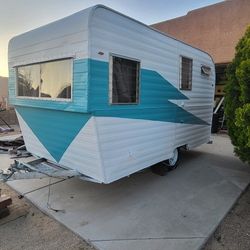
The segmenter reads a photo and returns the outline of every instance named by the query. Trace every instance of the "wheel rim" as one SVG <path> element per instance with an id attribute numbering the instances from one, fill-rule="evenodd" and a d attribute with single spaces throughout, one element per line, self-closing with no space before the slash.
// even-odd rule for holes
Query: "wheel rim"
<path id="1" fill-rule="evenodd" d="M 168 160 L 169 166 L 175 166 L 178 160 L 178 149 L 175 149 L 173 152 L 173 153 L 172 157 Z"/>

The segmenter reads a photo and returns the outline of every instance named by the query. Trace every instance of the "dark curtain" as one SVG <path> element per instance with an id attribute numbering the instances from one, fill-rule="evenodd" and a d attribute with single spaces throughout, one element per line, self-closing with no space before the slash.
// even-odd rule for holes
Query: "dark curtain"
<path id="1" fill-rule="evenodd" d="M 113 79 L 112 86 L 113 84 L 112 95 L 112 102 L 115 103 L 135 103 L 136 101 L 136 91 L 138 79 L 137 69 L 138 67 L 138 62 L 122 58 L 117 57 L 113 57 L 113 74 L 112 81 Z"/>

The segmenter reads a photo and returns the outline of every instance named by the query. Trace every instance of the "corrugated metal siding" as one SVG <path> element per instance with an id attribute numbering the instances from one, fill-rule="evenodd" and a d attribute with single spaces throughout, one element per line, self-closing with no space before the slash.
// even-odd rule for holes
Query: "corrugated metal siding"
<path id="1" fill-rule="evenodd" d="M 21 116 L 31 129 L 38 139 L 50 153 L 54 158 L 58 162 L 74 139 L 90 118 L 90 115 L 76 112 L 67 112 L 55 110 L 33 108 L 27 107 L 23 107 L 19 106 L 15 108 Z"/>
<path id="2" fill-rule="evenodd" d="M 60 128 L 61 124 L 60 120 L 51 122 L 51 120 L 46 116 L 42 119 L 46 120 L 47 127 L 43 122 L 41 130 L 37 131 L 31 122 L 26 120 L 21 108 L 20 113 L 17 110 L 17 115 L 27 150 L 36 156 L 44 158 L 61 165 L 76 170 L 101 182 L 104 182 L 103 169 L 102 171 L 99 148 L 97 138 L 95 120 L 92 116 L 88 121 L 73 138 L 72 142 L 69 145 L 59 161 L 51 155 L 57 151 L 67 143 L 67 139 L 72 133 L 72 127 L 67 125 L 65 129 Z M 42 132 L 47 139 L 47 142 L 39 136 L 38 132 Z M 34 118 L 41 121 L 41 116 L 40 115 Z M 52 111 L 56 117 L 57 116 L 56 111 Z M 57 134 L 55 137 L 55 128 L 57 128 Z M 65 122 L 68 123 L 67 117 L 65 117 Z M 28 114 L 32 117 L 32 111 Z M 74 123 L 74 117 L 71 121 Z M 48 143 L 50 143 L 50 147 L 48 147 Z M 40 110 L 34 109 L 38 112 Z"/>
<path id="3" fill-rule="evenodd" d="M 10 104 L 17 105 L 34 107 L 79 112 L 87 112 L 88 74 L 89 40 L 89 31 L 88 27 L 90 14 L 93 8 L 89 8 L 70 16 L 33 30 L 15 37 L 10 40 L 9 45 L 9 92 Z M 60 59 L 69 57 L 74 57 L 73 84 L 73 98 L 72 102 L 55 101 L 19 98 L 16 98 L 16 74 L 14 66 L 22 65 Z"/>
<path id="4" fill-rule="evenodd" d="M 9 45 L 9 67 L 11 68 L 15 66 L 56 59 L 68 57 L 74 57 L 77 59 L 88 58 L 88 27 L 89 15 L 92 9 L 93 8 L 89 8 L 62 19 L 20 35 L 10 40 Z"/>
<path id="5" fill-rule="evenodd" d="M 95 119 L 96 118 L 92 117 L 81 130 L 69 146 L 60 161 L 60 164 L 77 170 L 85 175 L 89 176 L 101 182 L 104 182 L 103 169 L 101 165 L 100 153 L 99 148 L 99 143 L 97 137 Z"/>
<path id="6" fill-rule="evenodd" d="M 202 116 L 207 122 L 211 123 L 211 117 L 214 89 L 214 82 L 215 76 L 214 69 L 214 65 L 211 59 L 207 54 L 154 31 L 132 20 L 104 8 L 97 8 L 90 23 L 91 35 L 91 58 L 108 62 L 110 53 L 121 55 L 137 59 L 141 61 L 141 68 L 153 70 L 157 72 L 179 90 L 180 59 L 180 55 L 186 56 L 193 59 L 193 86 L 192 91 L 180 91 L 190 100 L 180 101 L 178 104 L 184 103 L 184 109 L 188 110 L 192 106 L 192 114 L 199 116 L 201 108 L 204 107 L 204 115 L 206 112 L 207 117 Z M 108 103 L 107 96 L 103 96 L 103 93 L 100 89 L 102 85 L 106 85 L 108 81 L 108 66 L 105 68 L 98 67 L 98 74 L 94 80 L 94 84 L 98 84 L 99 89 L 97 93 L 100 93 L 99 97 L 95 96 L 94 99 L 100 103 Z M 151 106 L 153 98 L 158 99 L 163 98 L 162 90 L 153 86 L 148 93 L 148 97 L 146 101 Z M 201 65 L 206 65 L 212 68 L 212 73 L 208 80 L 206 77 L 201 76 Z M 102 73 L 102 80 L 97 80 L 98 76 Z M 142 89 L 140 95 L 143 95 L 146 90 Z M 105 55 L 99 55 L 98 51 L 102 51 Z M 166 101 L 165 96 L 162 100 L 162 102 Z M 210 109 L 210 113 L 206 111 Z M 107 88 L 106 93 L 109 93 Z"/>
<path id="7" fill-rule="evenodd" d="M 99 133 L 99 140 L 106 177 L 106 181 L 110 182 L 170 157 L 174 148 L 187 144 L 191 148 L 208 141 L 210 137 L 210 126 L 206 125 L 184 124 L 180 122 L 189 123 L 190 116 L 182 110 L 186 111 L 211 125 L 214 88 L 214 65 L 211 59 L 207 54 L 154 31 L 132 20 L 104 8 L 97 8 L 94 13 L 90 23 L 91 35 L 91 57 L 92 61 L 90 65 L 90 98 L 89 109 L 94 111 L 96 115 L 107 117 L 97 117 L 97 126 Z M 109 105 L 108 94 L 108 64 L 110 53 L 137 59 L 141 62 L 141 74 L 140 105 Z M 180 55 L 193 58 L 193 82 L 192 91 L 183 91 L 179 90 Z M 157 79 L 147 74 L 143 75 L 146 70 L 155 71 L 185 95 L 186 99 L 178 98 L 170 104 L 172 98 L 165 94 L 165 90 L 157 85 Z M 154 117 L 158 119 L 170 114 L 174 123 L 126 119 L 110 118 L 106 116 L 142 119 L 146 119 L 144 113 L 151 113 L 150 118 Z M 209 78 L 201 76 L 201 65 L 211 66 L 212 72 Z M 142 85 L 143 77 L 145 82 L 150 81 L 150 85 Z M 93 64 L 96 60 L 108 63 L 104 66 L 101 62 Z M 165 108 L 168 106 L 174 108 L 171 112 Z M 123 116 L 125 110 L 130 116 Z M 104 54 L 98 54 L 101 50 Z"/>
<path id="8" fill-rule="evenodd" d="M 141 24 L 107 9 L 99 7 L 94 10 L 90 25 L 90 32 L 91 36 L 86 39 L 87 29 L 86 23 L 82 26 L 82 22 L 88 20 L 90 12 L 76 14 L 76 17 L 71 18 L 43 27 L 36 43 L 30 44 L 31 37 L 36 33 L 29 33 L 12 42 L 10 47 L 13 52 L 9 57 L 15 60 L 10 62 L 11 67 L 23 63 L 29 63 L 47 58 L 59 58 L 63 55 L 73 53 L 79 60 L 74 60 L 74 76 L 73 103 L 67 105 L 63 103 L 41 100 L 27 100 L 15 98 L 15 86 L 16 82 L 14 69 L 10 67 L 10 85 L 9 89 L 11 102 L 16 105 L 37 107 L 78 112 L 90 112 L 94 115 L 73 139 L 60 159 L 60 164 L 76 169 L 83 173 L 106 183 L 111 182 L 170 157 L 175 147 L 188 144 L 191 148 L 209 140 L 210 133 L 210 127 L 206 124 L 211 122 L 213 93 L 214 89 L 214 66 L 208 55 L 182 43 L 156 32 Z M 108 87 L 109 73 L 108 69 L 109 53 L 113 53 L 141 60 L 141 68 L 140 105 L 109 105 L 109 91 Z M 180 55 L 193 58 L 193 91 L 179 91 L 179 73 Z M 35 142 L 38 136 L 28 137 L 28 130 L 23 124 L 26 139 L 31 147 L 31 153 L 33 147 L 42 157 L 47 154 L 46 149 L 39 139 Z M 212 74 L 208 80 L 200 76 L 200 68 L 202 64 L 212 67 Z M 23 57 L 19 54 L 25 42 L 28 48 Z M 47 31 L 54 34 L 47 40 L 43 38 Z M 41 41 L 45 45 L 40 52 L 38 46 Z M 53 144 L 62 143 L 60 138 L 54 140 Z M 86 17 L 79 17 L 85 13 Z M 34 48 L 34 54 L 30 53 Z"/>
<path id="9" fill-rule="evenodd" d="M 98 133 L 98 140 L 100 147 L 102 162 L 102 167 L 105 172 L 105 183 L 109 183 L 139 170 L 150 166 L 158 162 L 166 159 L 170 157 L 173 149 L 175 124 L 173 123 L 162 122 L 142 120 L 102 117 L 96 117 L 96 121 Z"/>
<path id="10" fill-rule="evenodd" d="M 31 129 L 27 123 L 18 112 L 17 110 L 16 112 L 23 137 L 24 137 L 25 145 L 28 151 L 32 153 L 33 155 L 42 157 L 51 161 L 56 162 L 56 161 L 53 157 L 44 146 L 36 136 Z"/>
<path id="11" fill-rule="evenodd" d="M 139 105 L 110 105 L 108 95 L 109 91 L 108 80 L 108 62 L 93 60 L 90 61 L 90 76 L 89 105 L 88 110 L 96 116 L 103 116 L 127 118 L 151 120 L 171 122 L 178 122 L 196 124 L 206 124 L 206 122 L 193 115 L 192 113 L 188 112 L 169 100 L 185 100 L 188 98 L 184 95 L 176 88 L 159 74 L 156 71 L 141 69 L 140 82 L 140 88 Z"/>

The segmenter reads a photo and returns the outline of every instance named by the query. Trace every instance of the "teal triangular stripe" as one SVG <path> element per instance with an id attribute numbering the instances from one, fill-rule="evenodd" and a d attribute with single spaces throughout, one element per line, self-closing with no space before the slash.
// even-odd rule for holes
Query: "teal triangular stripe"
<path id="1" fill-rule="evenodd" d="M 95 116 L 118 117 L 122 118 L 139 119 L 180 123 L 192 124 L 209 125 L 209 124 L 184 109 L 173 103 L 169 100 L 186 100 L 190 99 L 186 96 L 178 89 L 174 86 L 165 78 L 155 70 L 141 69 L 140 80 L 139 103 L 135 105 L 109 105 L 108 95 L 109 91 L 108 86 L 109 66 L 107 62 L 95 60 L 90 60 L 91 76 L 90 85 L 89 107 Z"/>
<path id="2" fill-rule="evenodd" d="M 24 107 L 16 107 L 18 112 L 31 129 L 35 135 L 57 162 L 59 162 L 64 153 L 70 144 L 79 132 L 89 119 L 90 115 L 86 114 L 69 112 L 59 111 L 55 111 L 47 109 L 43 109 Z"/>
<path id="3" fill-rule="evenodd" d="M 141 88 L 142 93 L 141 93 L 143 98 L 147 101 L 151 99 L 152 99 L 152 95 L 156 97 L 158 101 L 157 100 L 158 105 L 162 100 L 185 100 L 189 98 L 187 97 L 183 94 L 176 88 L 166 79 L 160 74 L 157 72 L 152 70 L 142 69 L 141 72 L 141 81 L 143 88 Z"/>
<path id="4" fill-rule="evenodd" d="M 100 110 L 95 112 L 95 116 L 116 117 L 120 118 L 139 119 L 157 121 L 169 122 L 189 124 L 208 125 L 210 125 L 208 123 L 199 118 L 187 111 L 181 108 L 177 105 L 167 101 L 167 102 L 164 107 L 151 108 L 143 109 L 138 109 L 130 108 L 119 110 Z"/>

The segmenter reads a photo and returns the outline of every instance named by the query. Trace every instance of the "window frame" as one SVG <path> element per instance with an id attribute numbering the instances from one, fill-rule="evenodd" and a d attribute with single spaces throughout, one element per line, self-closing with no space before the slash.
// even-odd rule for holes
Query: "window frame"
<path id="1" fill-rule="evenodd" d="M 74 87 L 73 81 L 74 77 L 73 76 L 74 72 L 73 71 L 73 64 L 74 58 L 72 57 L 69 57 L 65 58 L 55 59 L 53 60 L 41 61 L 33 63 L 18 65 L 13 68 L 15 68 L 16 78 L 16 86 L 15 84 L 16 89 L 15 94 L 17 99 L 22 99 L 39 100 L 53 101 L 60 102 L 72 102 L 73 100 L 73 85 Z M 71 98 L 55 98 L 41 97 L 41 91 L 40 93 L 41 87 L 40 83 L 39 85 L 39 97 L 31 96 L 19 96 L 18 93 L 18 68 L 21 67 L 36 65 L 40 65 L 46 63 L 61 61 L 65 61 L 66 60 L 70 60 L 71 66 L 71 73 L 72 71 L 71 78 Z"/>
<path id="2" fill-rule="evenodd" d="M 134 58 L 117 54 L 113 53 L 109 53 L 109 105 L 138 105 L 140 102 L 140 90 L 141 72 L 141 60 Z M 130 103 L 119 103 L 112 102 L 113 92 L 113 58 L 116 57 L 133 61 L 138 63 L 138 72 L 136 88 L 136 102 Z"/>
<path id="3" fill-rule="evenodd" d="M 181 55 L 180 54 L 179 73 L 179 89 L 183 91 L 192 91 L 193 81 L 193 58 L 187 56 Z M 191 71 L 191 81 L 190 88 L 186 88 L 188 89 L 182 87 L 182 58 L 184 58 L 190 60 L 191 60 L 192 64 L 190 65 L 192 66 Z"/>

